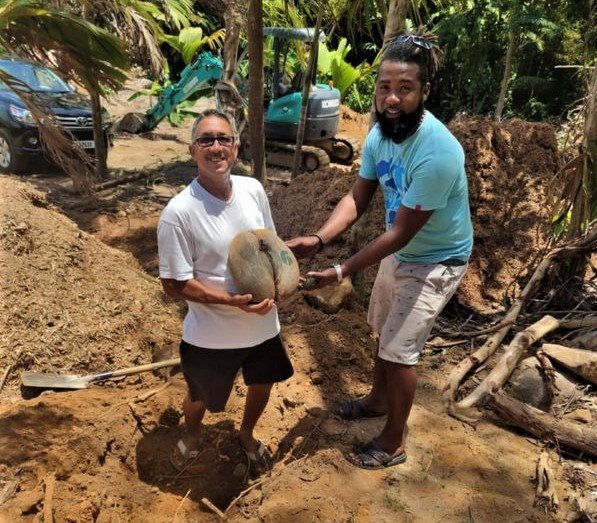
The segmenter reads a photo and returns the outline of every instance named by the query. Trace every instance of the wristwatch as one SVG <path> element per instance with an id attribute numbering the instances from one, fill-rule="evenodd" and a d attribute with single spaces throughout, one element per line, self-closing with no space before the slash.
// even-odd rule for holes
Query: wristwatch
<path id="1" fill-rule="evenodd" d="M 333 267 L 335 269 L 337 277 L 337 281 L 340 282 L 342 282 L 343 278 L 342 269 L 340 264 L 334 264 Z"/>

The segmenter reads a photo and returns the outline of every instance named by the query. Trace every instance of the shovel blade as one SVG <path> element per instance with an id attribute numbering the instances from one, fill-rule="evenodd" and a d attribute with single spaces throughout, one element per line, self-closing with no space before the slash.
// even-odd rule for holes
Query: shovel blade
<path id="1" fill-rule="evenodd" d="M 89 381 L 89 377 L 74 375 L 67 375 L 55 373 L 45 373 L 23 372 L 21 375 L 21 381 L 24 386 L 29 387 L 56 389 L 82 389 L 86 388 Z"/>

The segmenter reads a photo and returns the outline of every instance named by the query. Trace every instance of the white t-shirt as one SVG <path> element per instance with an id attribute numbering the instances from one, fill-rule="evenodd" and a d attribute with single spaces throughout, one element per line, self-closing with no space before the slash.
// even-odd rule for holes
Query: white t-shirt
<path id="1" fill-rule="evenodd" d="M 185 281 L 193 278 L 208 286 L 234 294 L 239 294 L 227 265 L 229 244 L 239 232 L 261 228 L 275 229 L 267 197 L 260 182 L 251 177 L 231 176 L 232 186 L 232 197 L 227 203 L 215 197 L 208 192 L 195 180 L 171 200 L 163 211 L 158 226 L 159 274 L 161 278 Z M 219 349 L 252 347 L 277 335 L 281 331 L 276 308 L 263 316 L 253 313 L 248 313 L 237 307 L 217 304 L 206 304 L 187 301 L 188 310 L 183 323 L 183 341 L 200 347 Z"/>

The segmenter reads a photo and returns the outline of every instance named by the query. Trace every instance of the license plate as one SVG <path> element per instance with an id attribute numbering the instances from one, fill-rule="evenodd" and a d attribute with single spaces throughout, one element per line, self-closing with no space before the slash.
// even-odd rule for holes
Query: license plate
<path id="1" fill-rule="evenodd" d="M 94 149 L 95 147 L 94 141 L 92 140 L 82 140 L 76 142 L 78 145 L 84 149 Z"/>

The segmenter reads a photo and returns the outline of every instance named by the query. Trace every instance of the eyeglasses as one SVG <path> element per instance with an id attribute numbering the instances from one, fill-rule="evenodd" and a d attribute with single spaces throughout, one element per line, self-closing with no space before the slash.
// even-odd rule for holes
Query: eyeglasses
<path id="1" fill-rule="evenodd" d="M 217 140 L 220 146 L 227 147 L 231 147 L 235 141 L 233 136 L 225 135 L 219 136 L 202 136 L 197 138 L 194 143 L 196 143 L 203 148 L 207 148 L 213 146 L 216 140 Z"/>
<path id="2" fill-rule="evenodd" d="M 401 35 L 394 40 L 399 43 L 406 43 L 410 41 L 415 45 L 419 47 L 423 48 L 427 50 L 432 50 L 432 45 L 426 38 L 409 34 L 407 35 Z"/>

